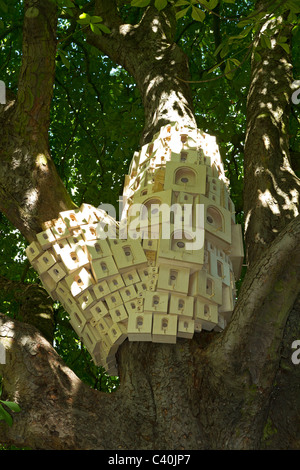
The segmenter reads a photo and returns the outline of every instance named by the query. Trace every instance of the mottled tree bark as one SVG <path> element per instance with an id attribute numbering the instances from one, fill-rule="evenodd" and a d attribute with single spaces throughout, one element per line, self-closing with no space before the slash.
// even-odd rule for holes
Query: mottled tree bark
<path id="1" fill-rule="evenodd" d="M 193 104 L 190 86 L 186 83 L 189 79 L 189 71 L 187 57 L 175 42 L 175 35 L 176 25 L 174 8 L 169 7 L 160 12 L 153 6 L 147 8 L 140 22 L 136 25 L 122 24 L 121 19 L 118 15 L 115 1 L 105 0 L 96 0 L 95 13 L 103 17 L 112 31 L 112 34 L 99 36 L 90 32 L 87 35 L 88 41 L 96 47 L 107 54 L 116 62 L 121 65 L 133 76 L 140 91 L 145 111 L 145 121 L 143 134 L 141 138 L 141 145 L 147 143 L 152 140 L 153 136 L 163 125 L 177 121 L 195 127 L 196 123 L 193 111 Z"/>
<path id="2" fill-rule="evenodd" d="M 49 122 L 49 116 L 55 72 L 57 9 L 55 1 L 50 0 L 34 2 L 27 0 L 24 6 L 23 48 L 22 53 L 22 65 L 19 77 L 18 92 L 15 98 L 11 97 L 5 105 L 0 106 L 0 127 L 1 131 L 0 148 L 0 209 L 23 235 L 29 241 L 34 240 L 36 233 L 42 230 L 42 223 L 56 217 L 59 211 L 75 207 L 62 182 L 51 159 L 48 140 Z M 35 8 L 36 16 L 26 15 L 27 11 L 31 12 L 30 8 Z"/>
<path id="3" fill-rule="evenodd" d="M 0 275 L 0 291 L 15 301 L 18 305 L 18 309 L 15 318 L 23 322 L 36 326 L 45 338 L 52 344 L 54 337 L 54 326 L 55 328 L 54 316 L 53 301 L 43 287 L 38 284 L 30 284 L 20 281 L 12 281 Z"/>
<path id="4" fill-rule="evenodd" d="M 275 45 L 275 41 L 282 36 L 286 37 L 289 45 L 291 36 L 291 26 L 282 27 L 283 19 L 280 15 L 277 19 L 268 21 L 258 36 L 255 46 L 259 43 L 261 35 L 269 28 L 275 27 L 275 33 L 271 39 L 272 49 L 266 48 L 260 50 L 260 60 L 252 59 L 251 82 L 248 94 L 247 111 L 247 123 L 244 158 L 244 172 L 245 176 L 244 195 L 245 229 L 245 238 L 248 263 L 250 264 L 259 257 L 286 224 L 299 214 L 299 201 L 300 181 L 295 174 L 292 167 L 289 151 L 289 120 L 291 104 L 292 84 L 292 67 L 290 54 L 279 45 Z M 261 0 L 257 3 L 257 8 L 263 8 L 268 2 Z"/>

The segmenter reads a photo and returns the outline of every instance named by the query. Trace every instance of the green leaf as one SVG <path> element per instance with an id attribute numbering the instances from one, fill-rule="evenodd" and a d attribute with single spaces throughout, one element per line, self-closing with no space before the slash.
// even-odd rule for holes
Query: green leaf
<path id="1" fill-rule="evenodd" d="M 235 40 L 239 40 L 245 38 L 252 30 L 253 29 L 253 25 L 252 24 L 250 25 L 242 31 L 241 32 L 240 34 L 234 36 L 230 36 L 228 40 L 228 41 L 230 44 L 234 42 Z"/>
<path id="2" fill-rule="evenodd" d="M 155 6 L 157 9 L 157 10 L 161 11 L 163 9 L 167 6 L 168 0 L 155 0 Z"/>
<path id="3" fill-rule="evenodd" d="M 111 31 L 106 25 L 102 24 L 99 24 L 97 25 L 99 29 L 100 29 L 105 33 L 110 34 L 111 32 Z"/>
<path id="4" fill-rule="evenodd" d="M 290 10 L 287 20 L 290 24 L 291 23 L 297 22 L 297 14 L 291 10 Z"/>
<path id="5" fill-rule="evenodd" d="M 21 410 L 18 404 L 14 402 L 8 401 L 6 401 L 0 400 L 0 402 L 6 406 L 11 410 L 15 412 L 20 412 Z"/>
<path id="6" fill-rule="evenodd" d="M 238 67 L 240 66 L 240 61 L 238 59 L 232 58 L 229 60 L 232 62 Z"/>
<path id="7" fill-rule="evenodd" d="M 232 72 L 231 60 L 229 58 L 226 62 L 225 70 L 225 74 L 228 79 L 231 80 L 232 80 L 233 76 L 234 76 L 234 72 Z"/>
<path id="8" fill-rule="evenodd" d="M 175 5 L 175 7 L 183 6 L 188 5 L 190 5 L 190 2 L 186 0 L 178 0 Z"/>
<path id="9" fill-rule="evenodd" d="M 229 45 L 227 44 L 225 44 L 220 53 L 220 57 L 223 58 L 228 54 L 229 50 Z"/>
<path id="10" fill-rule="evenodd" d="M 258 62 L 259 61 L 261 60 L 261 56 L 256 50 L 254 53 L 254 60 Z"/>
<path id="11" fill-rule="evenodd" d="M 90 24 L 91 20 L 91 18 L 89 14 L 87 13 L 83 13 L 79 16 L 79 20 L 78 18 L 77 23 L 81 24 L 86 25 Z"/>
<path id="12" fill-rule="evenodd" d="M 219 45 L 215 51 L 214 50 L 214 55 L 217 56 L 225 45 L 224 41 L 223 43 L 219 44 Z"/>
<path id="13" fill-rule="evenodd" d="M 270 38 L 267 35 L 263 34 L 262 33 L 260 41 L 262 46 L 265 48 L 273 49 L 272 48 L 272 46 Z"/>
<path id="14" fill-rule="evenodd" d="M 103 20 L 104 19 L 100 16 L 91 16 L 90 19 L 90 23 L 94 24 L 101 23 Z"/>
<path id="15" fill-rule="evenodd" d="M 176 13 L 176 19 L 178 19 L 184 16 L 185 16 L 185 15 L 189 9 L 190 7 L 189 5 L 188 7 Z"/>
<path id="16" fill-rule="evenodd" d="M 57 51 L 60 57 L 63 64 L 69 69 L 70 69 L 70 63 L 66 56 L 66 53 L 62 50 L 58 49 L 58 51 Z"/>
<path id="17" fill-rule="evenodd" d="M 289 55 L 290 53 L 290 48 L 288 44 L 279 42 L 277 44 L 283 48 Z"/>
<path id="18" fill-rule="evenodd" d="M 145 7 L 149 5 L 150 1 L 151 0 L 131 0 L 131 6 L 136 7 Z"/>
<path id="19" fill-rule="evenodd" d="M 202 22 L 205 18 L 205 13 L 201 10 L 200 9 L 193 6 L 192 7 L 192 18 L 196 21 Z"/>
<path id="20" fill-rule="evenodd" d="M 220 0 L 211 0 L 205 1 L 207 0 L 203 0 L 199 2 L 199 3 L 210 10 L 212 10 L 218 5 L 219 1 Z"/>
<path id="21" fill-rule="evenodd" d="M 219 1 L 220 0 L 210 0 L 209 4 L 209 8 L 212 10 L 218 5 Z"/>
<path id="22" fill-rule="evenodd" d="M 4 409 L 2 405 L 0 405 L 0 420 L 4 420 L 10 426 L 12 426 L 13 421 L 11 415 Z"/>
<path id="23" fill-rule="evenodd" d="M 99 30 L 100 25 L 96 25 L 91 23 L 90 26 L 91 29 L 93 33 L 97 34 L 98 35 L 102 35 L 102 33 L 100 29 Z"/>
<path id="24" fill-rule="evenodd" d="M 235 2 L 235 0 L 223 0 L 224 3 L 229 3 L 234 4 Z"/>

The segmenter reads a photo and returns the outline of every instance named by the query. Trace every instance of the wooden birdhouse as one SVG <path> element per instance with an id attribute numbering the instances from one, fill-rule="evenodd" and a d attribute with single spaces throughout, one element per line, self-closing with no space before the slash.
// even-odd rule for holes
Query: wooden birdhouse
<path id="1" fill-rule="evenodd" d="M 52 299 L 60 302 L 69 314 L 71 325 L 88 350 L 95 364 L 105 367 L 109 374 L 117 374 L 116 352 L 124 340 L 175 344 L 178 338 L 189 339 L 205 330 L 221 332 L 230 321 L 236 298 L 235 281 L 240 277 L 244 254 L 241 226 L 235 223 L 235 212 L 216 139 L 197 129 L 174 123 L 162 127 L 150 142 L 134 153 L 124 184 L 123 194 L 125 203 L 118 223 L 102 209 L 84 203 L 78 209 L 60 212 L 57 219 L 45 222 L 43 229 L 26 249 L 26 254 Z"/>

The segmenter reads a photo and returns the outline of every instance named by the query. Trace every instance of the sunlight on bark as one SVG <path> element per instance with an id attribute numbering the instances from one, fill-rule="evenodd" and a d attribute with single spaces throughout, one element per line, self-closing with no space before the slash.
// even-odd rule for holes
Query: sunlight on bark
<path id="1" fill-rule="evenodd" d="M 263 206 L 263 207 L 267 207 L 271 210 L 273 214 L 280 214 L 280 211 L 279 206 L 276 200 L 272 195 L 268 189 L 264 192 L 264 193 L 259 190 L 258 189 L 259 194 L 258 198 L 261 202 Z"/>

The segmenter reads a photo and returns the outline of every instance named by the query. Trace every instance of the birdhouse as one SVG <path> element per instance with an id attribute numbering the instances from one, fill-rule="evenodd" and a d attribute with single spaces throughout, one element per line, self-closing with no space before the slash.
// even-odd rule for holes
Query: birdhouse
<path id="1" fill-rule="evenodd" d="M 114 276 L 107 279 L 107 282 L 110 292 L 113 292 L 119 290 L 123 287 L 125 286 L 124 280 L 120 274 L 118 274 Z"/>
<path id="2" fill-rule="evenodd" d="M 129 341 L 152 341 L 152 313 L 140 313 L 130 313 L 128 318 L 127 333 Z"/>
<path id="3" fill-rule="evenodd" d="M 35 267 L 39 274 L 43 274 L 43 273 L 48 271 L 56 262 L 56 259 L 54 255 L 49 250 L 44 252 L 39 257 L 35 259 L 34 263 Z"/>
<path id="4" fill-rule="evenodd" d="M 113 276 L 115 276 L 119 272 L 114 259 L 112 256 L 108 256 L 104 258 L 92 260 L 90 264 L 93 275 L 96 280 L 97 281 L 101 281 Z"/>
<path id="5" fill-rule="evenodd" d="M 210 302 L 203 299 L 197 298 L 195 301 L 195 308 L 194 317 L 195 321 L 200 322 L 202 329 L 210 331 L 218 324 L 218 305 Z"/>
<path id="6" fill-rule="evenodd" d="M 142 303 L 138 302 L 142 299 L 138 298 L 137 298 L 128 301 L 124 303 L 124 306 L 129 316 L 132 314 L 143 313 L 144 311 L 143 304 L 143 300 Z"/>
<path id="7" fill-rule="evenodd" d="M 194 297 L 177 294 L 173 293 L 175 294 L 171 294 L 170 299 L 169 313 L 187 317 L 189 318 L 193 318 L 194 308 Z"/>
<path id="8" fill-rule="evenodd" d="M 168 312 L 168 293 L 167 293 L 156 291 L 152 292 L 146 292 L 145 294 L 145 298 L 144 309 L 145 313 L 155 312 L 166 313 Z"/>
<path id="9" fill-rule="evenodd" d="M 121 296 L 119 292 L 117 291 L 113 293 L 111 293 L 103 298 L 103 299 L 106 303 L 109 309 L 112 308 L 114 308 L 124 303 Z"/>
<path id="10" fill-rule="evenodd" d="M 189 290 L 189 295 L 193 296 L 196 298 L 200 297 L 203 301 L 207 300 L 215 303 L 221 305 L 222 303 L 222 281 L 219 279 L 217 279 L 210 275 L 205 271 L 200 271 L 195 272 L 191 276 Z"/>
<path id="11" fill-rule="evenodd" d="M 177 329 L 177 323 L 178 319 L 177 315 L 158 313 L 153 314 L 153 322 L 152 341 L 162 343 L 176 343 Z"/>
<path id="12" fill-rule="evenodd" d="M 103 280 L 94 285 L 93 285 L 92 289 L 95 295 L 96 299 L 101 299 L 110 293 L 110 289 L 106 280 Z"/>
<path id="13" fill-rule="evenodd" d="M 204 226 L 207 237 L 207 239 L 212 241 L 216 246 L 220 246 L 223 250 L 228 250 L 231 243 L 231 212 L 216 204 L 212 204 L 212 201 L 204 196 L 200 195 L 199 199 L 199 203 L 204 205 Z"/>
<path id="14" fill-rule="evenodd" d="M 138 285 L 136 284 L 140 282 L 140 278 L 137 270 L 135 269 L 130 269 L 130 270 L 123 273 L 122 276 L 124 282 L 126 286 L 128 286 L 133 284 Z"/>
<path id="15" fill-rule="evenodd" d="M 53 280 L 57 283 L 66 277 L 67 273 L 64 268 L 61 262 L 58 262 L 52 266 L 47 272 Z"/>
<path id="16" fill-rule="evenodd" d="M 203 164 L 201 166 L 193 164 L 183 164 L 171 162 L 167 162 L 166 166 L 165 181 L 164 187 L 166 190 L 171 189 L 174 191 L 183 191 L 188 193 L 197 194 L 205 194 L 206 188 L 206 168 Z"/>
<path id="17" fill-rule="evenodd" d="M 197 237 L 189 230 L 175 229 L 175 227 L 171 225 L 170 234 L 170 238 L 160 239 L 159 243 L 158 256 L 157 260 L 158 264 L 164 264 L 168 263 L 177 266 L 190 268 L 194 270 L 202 268 L 204 261 L 204 233 L 198 230 L 196 233 Z"/>
<path id="18" fill-rule="evenodd" d="M 108 335 L 112 343 L 116 345 L 120 345 L 127 337 L 127 331 L 126 326 L 120 323 L 113 323 L 113 325 L 109 328 L 108 333 Z"/>
<path id="19" fill-rule="evenodd" d="M 195 321 L 192 319 L 188 317 L 180 316 L 178 318 L 177 337 L 183 338 L 190 339 L 193 337 L 195 329 Z"/>
<path id="20" fill-rule="evenodd" d="M 99 300 L 91 306 L 88 309 L 92 316 L 92 317 L 95 321 L 96 322 L 104 316 L 108 314 L 108 308 L 106 304 L 103 301 Z"/>
<path id="21" fill-rule="evenodd" d="M 112 253 L 119 272 L 123 272 L 124 270 L 128 270 L 128 268 L 146 266 L 147 264 L 147 259 L 144 252 L 140 242 L 137 240 L 119 240 L 115 239 L 110 241 L 110 248 Z"/>
<path id="22" fill-rule="evenodd" d="M 157 284 L 157 289 L 164 291 L 171 291 L 177 293 L 187 293 L 189 288 L 190 269 L 188 268 L 171 266 L 167 264 L 161 264 L 159 267 L 158 279 Z"/>
<path id="23" fill-rule="evenodd" d="M 80 245 L 73 245 L 73 247 L 70 246 L 69 248 L 66 247 L 60 251 L 60 258 L 62 263 L 64 267 L 68 272 L 72 272 L 82 267 L 89 265 L 89 260 L 86 254 Z"/>
<path id="24" fill-rule="evenodd" d="M 34 259 L 38 257 L 43 251 L 43 249 L 39 242 L 34 241 L 28 246 L 27 247 L 25 251 L 28 259 L 30 262 L 31 264 L 34 260 Z"/>
<path id="25" fill-rule="evenodd" d="M 107 241 L 106 239 L 97 239 L 97 238 L 93 240 L 86 240 L 84 246 L 83 246 L 85 250 L 89 260 L 91 261 L 103 258 L 109 256 L 112 254 Z"/>
<path id="26" fill-rule="evenodd" d="M 88 272 L 86 268 L 82 268 L 75 271 L 67 276 L 66 276 L 65 280 L 71 292 L 74 297 L 77 297 L 87 289 L 92 286 L 93 286 L 94 282 L 92 275 Z M 56 270 L 55 266 L 51 269 L 54 271 Z M 51 275 L 51 270 L 49 272 Z"/>
<path id="27" fill-rule="evenodd" d="M 63 211 L 59 213 L 60 217 L 68 229 L 72 229 L 80 227 L 82 223 L 82 213 L 78 210 L 74 211 L 72 210 L 70 211 Z"/>
<path id="28" fill-rule="evenodd" d="M 54 234 L 50 228 L 47 228 L 47 229 L 39 233 L 38 233 L 36 237 L 39 244 L 43 250 L 46 250 L 52 246 L 52 244 L 56 242 L 56 238 L 55 238 Z"/>
<path id="29" fill-rule="evenodd" d="M 96 298 L 91 290 L 85 290 L 83 294 L 82 294 L 78 297 L 77 301 L 79 305 L 82 310 L 87 310 L 85 309 L 91 308 L 92 305 L 96 303 Z"/>
<path id="30" fill-rule="evenodd" d="M 77 209 L 59 212 L 58 218 L 43 223 L 43 229 L 26 249 L 28 259 L 39 275 L 43 285 L 53 300 L 58 300 L 69 314 L 72 327 L 88 350 L 95 364 L 105 367 L 109 374 L 117 374 L 116 352 L 126 338 L 130 341 L 147 341 L 175 344 L 178 338 L 189 339 L 205 330 L 221 332 L 230 321 L 236 298 L 235 281 L 240 277 L 244 254 L 241 226 L 235 223 L 235 209 L 228 190 L 228 185 L 216 140 L 201 130 L 174 123 L 162 127 L 150 142 L 134 153 L 123 188 L 124 206 L 118 222 L 101 209 L 85 203 Z"/>
<path id="31" fill-rule="evenodd" d="M 110 309 L 110 315 L 114 323 L 123 322 L 127 322 L 128 318 L 128 315 L 124 305 L 121 305 L 114 308 Z"/>

